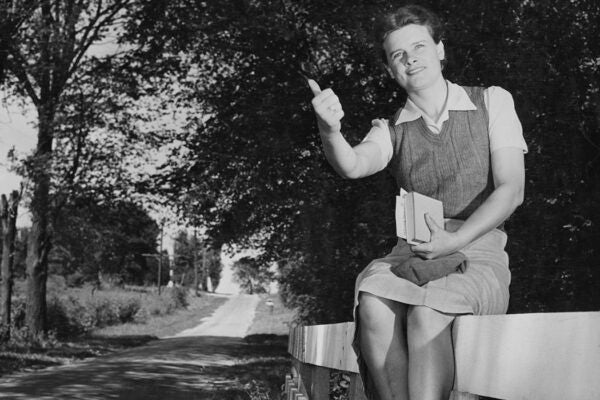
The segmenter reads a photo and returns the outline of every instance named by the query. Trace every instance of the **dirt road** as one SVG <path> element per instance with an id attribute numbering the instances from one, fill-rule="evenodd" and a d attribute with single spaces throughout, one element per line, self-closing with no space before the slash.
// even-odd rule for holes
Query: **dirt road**
<path id="1" fill-rule="evenodd" d="M 125 351 L 79 363 L 48 368 L 40 371 L 14 374 L 0 379 L 0 399 L 86 399 L 177 400 L 181 399 L 238 400 L 249 398 L 249 393 L 259 391 L 272 393 L 270 398 L 277 398 L 278 387 L 289 368 L 289 360 L 286 353 L 286 338 L 266 335 L 257 335 L 246 340 L 242 339 L 251 323 L 258 298 L 243 296 L 234 296 L 200 326 L 180 333 L 180 337 L 161 339 Z M 258 387 L 256 382 L 268 382 L 267 387 Z"/>
<path id="2" fill-rule="evenodd" d="M 256 307 L 260 299 L 258 295 L 253 295 L 241 294 L 232 297 L 224 304 L 219 308 L 199 326 L 181 332 L 173 337 L 210 336 L 244 337 L 253 321 Z"/>

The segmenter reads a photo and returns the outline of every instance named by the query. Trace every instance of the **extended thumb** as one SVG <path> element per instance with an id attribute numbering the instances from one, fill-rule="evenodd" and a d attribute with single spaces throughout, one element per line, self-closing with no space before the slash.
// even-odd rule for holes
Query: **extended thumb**
<path id="1" fill-rule="evenodd" d="M 320 87 L 317 82 L 312 79 L 308 79 L 308 84 L 314 96 L 320 95 L 321 91 Z"/>

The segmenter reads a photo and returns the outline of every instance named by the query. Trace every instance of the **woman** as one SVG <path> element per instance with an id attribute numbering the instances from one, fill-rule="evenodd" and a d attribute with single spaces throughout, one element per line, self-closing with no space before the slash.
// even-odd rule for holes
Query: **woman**
<path id="1" fill-rule="evenodd" d="M 341 134 L 341 120 L 344 114 L 340 101 L 331 89 L 321 91 L 316 81 L 309 81 L 314 97 L 312 101 L 326 157 L 335 170 L 345 178 L 362 178 L 388 167 L 396 179 L 398 186 L 442 200 L 444 204 L 445 227 L 425 216 L 432 235 L 430 242 L 410 246 L 410 250 L 423 259 L 435 260 L 459 251 L 467 257 L 468 266 L 463 273 L 453 273 L 419 286 L 394 274 L 391 268 L 399 262 L 399 254 L 405 254 L 408 245 L 402 238 L 387 257 L 373 261 L 357 278 L 355 298 L 356 348 L 368 398 L 421 400 L 448 399 L 453 385 L 454 365 L 451 331 L 453 319 L 460 314 L 501 314 L 507 311 L 510 274 L 505 249 L 506 235 L 502 230 L 503 223 L 523 201 L 524 185 L 524 154 L 527 150 L 511 95 L 502 88 L 461 87 L 446 80 L 442 73 L 445 52 L 441 36 L 441 24 L 435 14 L 419 6 L 405 6 L 379 20 L 377 34 L 388 73 L 408 93 L 407 101 L 390 120 L 374 119 L 370 132 L 360 144 L 352 148 Z"/>

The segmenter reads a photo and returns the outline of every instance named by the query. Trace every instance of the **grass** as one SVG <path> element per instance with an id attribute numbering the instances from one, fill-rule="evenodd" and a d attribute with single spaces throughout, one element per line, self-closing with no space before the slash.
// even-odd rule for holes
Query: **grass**
<path id="1" fill-rule="evenodd" d="M 283 304 L 278 294 L 261 295 L 261 300 L 258 304 L 253 322 L 248 332 L 248 335 L 264 334 L 281 335 L 288 335 L 290 327 L 295 317 L 294 310 L 287 309 Z M 267 304 L 269 300 L 273 303 L 272 307 Z"/>
<path id="2" fill-rule="evenodd" d="M 171 336 L 179 332 L 196 326 L 200 324 L 202 319 L 210 315 L 221 305 L 226 302 L 227 297 L 208 293 L 203 293 L 199 298 L 192 295 L 188 296 L 189 306 L 185 309 L 179 309 L 170 314 L 151 317 L 143 324 L 133 323 L 128 323 L 110 326 L 94 330 L 90 333 L 90 337 L 108 337 L 131 336 L 141 336 L 150 335 L 160 338 Z"/>

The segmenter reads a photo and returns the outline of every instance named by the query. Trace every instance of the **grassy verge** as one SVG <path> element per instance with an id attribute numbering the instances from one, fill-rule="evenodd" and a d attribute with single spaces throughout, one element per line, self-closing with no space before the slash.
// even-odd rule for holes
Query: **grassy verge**
<path id="1" fill-rule="evenodd" d="M 288 335 L 290 326 L 295 316 L 295 311 L 285 308 L 278 294 L 261 295 L 261 300 L 258 304 L 253 322 L 248 332 L 248 335 L 264 334 L 281 335 Z M 272 304 L 272 306 L 269 305 L 269 300 Z"/>
<path id="2" fill-rule="evenodd" d="M 255 353 L 252 357 L 253 361 L 249 369 L 242 365 L 238 366 L 240 376 L 246 381 L 246 394 L 250 400 L 272 400 L 279 399 L 282 393 L 281 386 L 285 381 L 285 375 L 290 372 L 290 360 L 287 349 L 289 329 L 295 317 L 295 311 L 285 308 L 278 294 L 262 295 L 256 310 L 253 322 L 245 339 L 249 346 Z"/>
<path id="3" fill-rule="evenodd" d="M 185 309 L 179 309 L 170 314 L 149 318 L 144 324 L 132 323 L 128 323 L 110 326 L 93 330 L 89 336 L 93 338 L 133 336 L 143 336 L 150 335 L 160 338 L 171 336 L 186 329 L 194 327 L 200 324 L 203 318 L 209 316 L 221 305 L 227 301 L 227 297 L 208 293 L 203 293 L 199 298 L 191 295 L 188 298 L 189 306 Z"/>

